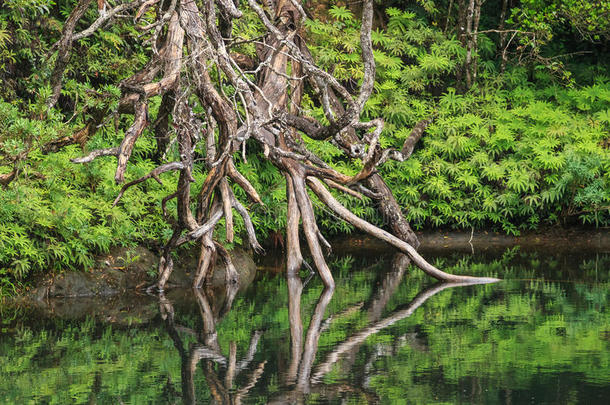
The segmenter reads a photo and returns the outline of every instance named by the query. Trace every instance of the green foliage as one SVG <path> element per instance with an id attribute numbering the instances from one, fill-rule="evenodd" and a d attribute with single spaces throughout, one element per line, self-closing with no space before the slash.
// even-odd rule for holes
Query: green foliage
<path id="1" fill-rule="evenodd" d="M 120 207 L 111 207 L 112 201 L 120 188 L 111 181 L 115 167 L 111 160 L 97 161 L 87 165 L 74 165 L 69 159 L 79 156 L 82 152 L 73 146 L 56 153 L 45 155 L 41 153 L 40 146 L 50 140 L 73 129 L 50 119 L 45 122 L 24 118 L 15 107 L 0 101 L 0 146 L 5 166 L 0 166 L 1 171 L 9 170 L 15 157 L 29 150 L 28 159 L 16 162 L 19 169 L 16 179 L 0 192 L 0 270 L 3 274 L 3 279 L 21 280 L 35 271 L 57 271 L 65 269 L 82 269 L 92 266 L 94 254 L 108 251 L 110 247 L 162 239 L 167 226 L 161 223 L 160 194 L 169 193 L 168 185 L 146 184 L 127 193 Z M 153 167 L 153 163 L 137 156 L 128 176 L 141 176 Z M 101 132 L 91 143 L 104 145 L 105 130 Z"/>
<path id="2" fill-rule="evenodd" d="M 430 224 L 464 228 L 496 225 L 511 233 L 517 233 L 519 229 L 534 229 L 541 221 L 552 223 L 577 217 L 584 223 L 608 224 L 610 198 L 607 168 L 610 163 L 610 153 L 603 145 L 609 128 L 603 120 L 603 113 L 610 104 L 606 96 L 594 103 L 583 97 L 588 93 L 610 94 L 610 84 L 603 82 L 581 89 L 555 89 L 551 98 L 548 88 L 537 88 L 531 85 L 505 86 L 505 91 L 483 88 L 459 96 L 450 90 L 439 100 L 438 120 L 428 129 L 421 148 L 403 170 L 402 164 L 387 165 L 382 171 L 391 183 L 399 201 L 413 206 L 406 216 L 419 226 Z M 395 146 L 399 145 L 404 135 L 398 131 L 393 136 Z M 411 167 L 418 167 L 426 176 L 413 176 Z M 519 98 L 527 90 L 527 97 Z"/>
<path id="3" fill-rule="evenodd" d="M 606 146 L 609 128 L 610 86 L 607 76 L 599 75 L 586 86 L 563 87 L 551 82 L 540 72 L 538 81 L 530 82 L 526 68 L 514 67 L 499 76 L 494 69 L 480 74 L 487 81 L 463 95 L 448 86 L 438 99 L 433 95 L 459 65 L 464 52 L 460 45 L 418 19 L 414 13 L 388 8 L 387 29 L 374 32 L 373 41 L 377 46 L 375 55 L 378 66 L 375 92 L 367 104 L 365 114 L 370 117 L 383 116 L 386 124 L 381 141 L 382 146 L 400 149 L 410 130 L 420 120 L 435 115 L 436 119 L 421 140 L 421 146 L 406 163 L 388 162 L 380 170 L 399 202 L 406 208 L 407 218 L 418 228 L 429 227 L 478 228 L 491 226 L 512 234 L 544 224 L 562 222 L 604 225 L 610 224 L 610 180 L 607 169 L 610 165 L 610 154 Z M 338 9 L 329 13 L 337 19 L 326 22 L 310 22 L 309 27 L 315 38 L 331 37 L 331 41 L 318 40 L 314 55 L 345 78 L 362 78 L 360 58 L 353 55 L 358 37 L 358 23 L 350 13 Z M 358 167 L 341 159 L 332 145 L 318 145 L 317 153 L 347 173 L 355 173 Z M 381 224 L 381 219 L 356 200 L 342 197 L 343 202 L 360 215 Z M 348 231 L 348 227 L 337 224 L 336 218 L 325 216 L 321 223 L 333 231 Z M 312 114 L 322 117 L 320 107 L 310 106 Z"/>
<path id="4" fill-rule="evenodd" d="M 100 403 L 124 402 L 129 403 L 148 403 L 157 402 L 167 394 L 166 385 L 157 379 L 159 371 L 174 380 L 180 380 L 180 358 L 172 353 L 173 347 L 166 339 L 162 330 L 141 333 L 97 324 L 91 318 L 77 324 L 59 321 L 57 331 L 45 331 L 41 333 L 25 328 L 16 332 L 15 339 L 22 349 L 12 353 L 16 362 L 3 356 L 0 367 L 4 375 L 12 375 L 10 386 L 2 386 L 3 400 L 7 403 L 25 403 L 28 396 L 34 402 L 42 402 L 55 404 L 70 403 L 87 403 L 92 396 Z M 34 386 L 24 371 L 41 365 Z M 42 361 L 57 365 L 48 368 L 39 361 L 41 352 L 51 354 Z M 91 386 L 96 378 L 99 382 L 98 395 L 91 393 Z M 3 339 L 3 354 L 9 343 Z M 201 398 L 205 398 L 204 393 L 199 392 Z M 31 394 L 25 395 L 27 389 Z"/>
<path id="5" fill-rule="evenodd" d="M 560 1 L 554 0 L 541 1 L 537 0 L 520 1 L 520 5 L 512 10 L 511 21 L 517 21 L 525 28 L 545 33 L 549 38 L 557 30 L 565 29 L 566 25 L 576 31 L 583 39 L 597 42 L 610 39 L 610 1 L 602 0 L 593 2 L 585 0 L 564 0 Z"/>

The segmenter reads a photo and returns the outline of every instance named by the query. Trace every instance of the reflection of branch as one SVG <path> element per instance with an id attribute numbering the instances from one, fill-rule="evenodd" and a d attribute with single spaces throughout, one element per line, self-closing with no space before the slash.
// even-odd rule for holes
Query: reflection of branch
<path id="1" fill-rule="evenodd" d="M 262 332 L 257 330 L 252 335 L 247 353 L 241 361 L 237 362 L 237 348 L 235 342 L 230 342 L 230 353 L 228 359 L 222 354 L 218 342 L 216 327 L 217 319 L 214 314 L 207 296 L 201 289 L 192 289 L 198 304 L 203 326 L 201 333 L 196 334 L 191 329 L 176 325 L 174 321 L 174 310 L 170 301 L 162 293 L 159 298 L 161 316 L 165 320 L 168 333 L 172 339 L 181 359 L 182 393 L 183 401 L 187 404 L 196 404 L 194 376 L 198 364 L 205 359 L 202 369 L 213 397 L 220 403 L 229 403 L 240 404 L 242 396 L 248 393 L 250 389 L 254 386 L 264 371 L 265 362 L 260 363 L 246 379 L 246 384 L 233 393 L 233 386 L 235 379 L 253 361 Z M 196 335 L 202 343 L 193 344 L 187 352 L 178 332 L 179 330 Z M 236 293 L 232 289 L 238 286 L 231 284 L 224 303 L 225 314 L 230 308 Z M 220 378 L 212 362 L 216 363 L 226 370 L 224 381 Z"/>
<path id="2" fill-rule="evenodd" d="M 392 261 L 391 270 L 384 275 L 381 285 L 377 288 L 373 297 L 367 302 L 365 307 L 367 314 L 367 320 L 369 324 L 376 322 L 380 319 L 383 312 L 388 302 L 395 292 L 404 276 L 406 270 L 411 260 L 404 254 L 396 253 Z M 356 356 L 360 348 L 357 344 L 351 348 L 348 352 L 344 354 L 344 359 L 343 366 L 349 371 L 356 360 Z"/>
<path id="3" fill-rule="evenodd" d="M 241 397 L 248 393 L 251 388 L 253 388 L 260 377 L 263 373 L 266 361 L 262 361 L 257 367 L 250 375 L 248 379 L 246 384 L 236 392 L 235 399 L 234 403 L 237 405 L 241 404 Z"/>
<path id="4" fill-rule="evenodd" d="M 236 296 L 239 289 L 239 284 L 235 283 L 227 283 L 225 287 L 226 297 L 223 303 L 223 305 L 219 313 L 218 318 L 222 318 L 230 311 L 233 302 Z M 229 266 L 229 262 L 226 262 L 226 267 L 225 271 L 229 274 L 229 269 L 231 266 L 233 274 L 238 274 L 234 267 L 232 263 Z"/>
<path id="5" fill-rule="evenodd" d="M 403 278 L 410 261 L 407 255 L 397 253 L 393 258 L 391 270 L 385 275 L 380 287 L 376 291 L 375 295 L 366 305 L 369 323 L 376 322 L 381 318 L 382 311 L 386 306 L 389 300 L 400 284 Z"/>
<path id="6" fill-rule="evenodd" d="M 191 353 L 190 357 L 191 361 L 195 364 L 204 359 L 211 360 L 224 366 L 226 366 L 228 363 L 227 359 L 219 352 L 203 345 L 196 345 L 191 348 Z"/>
<path id="7" fill-rule="evenodd" d="M 232 389 L 236 370 L 236 363 L 237 347 L 234 341 L 230 341 L 229 357 L 229 361 L 225 378 L 225 387 L 228 389 Z"/>
<path id="8" fill-rule="evenodd" d="M 303 284 L 299 276 L 296 274 L 287 273 L 288 299 L 289 322 L 290 326 L 291 344 L 291 360 L 286 373 L 286 381 L 287 385 L 293 384 L 296 380 L 297 374 L 302 352 L 303 328 L 301 317 L 301 308 L 300 303 Z"/>
<path id="9" fill-rule="evenodd" d="M 198 303 L 203 324 L 201 336 L 204 344 L 215 349 L 220 350 L 217 340 L 216 326 L 212 310 L 205 293 L 199 289 L 193 289 L 196 298 Z"/>
<path id="10" fill-rule="evenodd" d="M 360 311 L 364 305 L 364 302 L 359 302 L 335 314 L 329 315 L 322 323 L 320 327 L 321 331 L 327 331 L 330 326 L 333 320 L 349 316 L 354 313 Z"/>
<path id="11" fill-rule="evenodd" d="M 317 352 L 320 333 L 320 328 L 326 308 L 333 295 L 333 289 L 326 288 L 321 295 L 315 308 L 314 313 L 311 319 L 305 340 L 304 349 L 299 370 L 297 387 L 304 392 L 309 392 L 310 377 L 312 366 Z"/>
<path id="12" fill-rule="evenodd" d="M 360 344 L 370 336 L 391 325 L 403 319 L 408 317 L 428 299 L 444 289 L 461 286 L 473 285 L 478 283 L 461 282 L 463 283 L 446 283 L 438 284 L 426 289 L 417 295 L 406 308 L 394 312 L 389 316 L 363 329 L 340 344 L 329 354 L 324 362 L 317 367 L 316 371 L 310 379 L 316 383 L 320 382 L 322 377 L 330 371 L 334 363 L 338 360 L 340 355 L 346 352 L 355 346 Z"/>
<path id="13" fill-rule="evenodd" d="M 289 315 L 291 339 L 291 360 L 287 372 L 286 385 L 292 385 L 297 379 L 297 385 L 295 389 L 281 392 L 278 397 L 268 400 L 267 404 L 278 404 L 295 403 L 298 396 L 311 390 L 309 378 L 314 360 L 317 352 L 319 339 L 325 310 L 333 295 L 333 289 L 326 288 L 321 294 L 319 298 L 310 321 L 303 349 L 302 339 L 303 327 L 300 312 L 300 303 L 303 285 L 299 276 L 295 274 L 287 275 L 289 306 Z"/>
<path id="14" fill-rule="evenodd" d="M 255 331 L 252 336 L 248 350 L 246 354 L 242 360 L 237 364 L 236 369 L 238 373 L 242 370 L 246 368 L 252 360 L 257 350 L 257 346 L 261 336 L 262 336 L 262 331 Z"/>

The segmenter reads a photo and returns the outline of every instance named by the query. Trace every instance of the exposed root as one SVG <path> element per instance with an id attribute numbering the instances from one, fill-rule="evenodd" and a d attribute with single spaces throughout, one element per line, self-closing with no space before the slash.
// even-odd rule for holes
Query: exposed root
<path id="1" fill-rule="evenodd" d="M 377 167 L 388 159 L 404 160 L 409 157 L 430 121 L 426 119 L 417 125 L 400 150 L 382 149 L 380 139 L 384 123 L 380 118 L 360 120 L 364 106 L 374 89 L 375 67 L 371 37 L 373 18 L 372 0 L 363 1 L 360 35 L 363 75 L 360 88 L 354 92 L 316 64 L 301 34 L 306 15 L 298 1 L 267 2 L 265 10 L 254 0 L 238 3 L 231 0 L 172 0 L 168 1 L 140 0 L 105 9 L 91 26 L 75 35 L 74 28 L 92 0 L 80 0 L 66 22 L 52 79 L 53 94 L 48 103 L 50 107 L 56 103 L 72 43 L 109 24 L 118 13 L 132 13 L 135 26 L 143 35 L 142 45 L 151 47 L 150 58 L 141 70 L 119 84 L 122 94 L 116 114 L 133 114 L 133 119 L 119 147 L 93 151 L 73 162 L 85 163 L 102 156 L 117 156 L 116 183 L 122 183 L 137 140 L 152 130 L 157 142 L 155 159 L 159 165 L 146 175 L 125 183 L 115 201 L 115 205 L 130 187 L 152 178 L 161 183 L 159 175 L 169 171 L 179 172 L 176 191 L 163 199 L 161 204 L 165 216 L 167 202 L 176 197 L 177 221 L 171 221 L 174 233 L 163 249 L 156 288 L 163 292 L 173 269 L 171 251 L 188 242 L 197 241 L 201 249 L 193 286 L 198 289 L 210 277 L 217 254 L 227 264 L 227 285 L 237 283 L 237 273 L 225 248 L 215 238 L 216 225 L 224 218 L 226 241 L 230 243 L 236 240 L 233 209 L 243 218 L 248 244 L 255 252 L 262 252 L 247 205 L 236 198 L 232 187 L 240 187 L 252 203 L 263 204 L 261 197 L 249 179 L 237 169 L 236 159 L 241 151 L 246 166 L 246 142 L 256 142 L 263 154 L 286 178 L 287 206 L 287 272 L 293 277 L 304 264 L 299 238 L 300 225 L 317 271 L 328 289 L 333 291 L 334 281 L 323 252 L 332 248 L 318 228 L 306 183 L 333 212 L 360 229 L 388 242 L 410 256 L 416 265 L 432 276 L 445 281 L 478 280 L 485 283 L 492 280 L 448 275 L 426 262 L 410 244 L 417 245 L 417 241 L 392 193 L 378 173 Z M 375 200 L 383 217 L 388 219 L 393 235 L 358 218 L 334 199 L 322 182 L 338 191 L 360 199 L 366 196 Z M 314 153 L 301 138 L 303 133 L 315 141 L 335 143 L 345 154 L 345 159 L 360 159 L 362 168 L 355 176 L 341 173 Z M 267 30 L 263 39 L 243 40 L 232 37 L 233 20 L 242 17 L 243 7 L 249 7 Z M 322 106 L 327 123 L 303 115 L 300 105 L 306 93 Z M 258 54 L 245 64 L 240 56 L 240 45 L 256 45 Z M 154 97 L 162 98 L 157 117 L 148 117 L 149 100 Z M 195 186 L 196 164 L 205 161 L 203 184 Z M 140 26 L 143 14 L 157 17 L 151 22 Z M 93 124 L 82 131 L 86 139 L 98 126 Z M 107 111 L 95 112 L 96 122 L 103 122 Z"/>
<path id="2" fill-rule="evenodd" d="M 327 264 L 323 254 L 318 236 L 319 231 L 315 222 L 315 218 L 312 205 L 306 191 L 304 178 L 297 174 L 291 176 L 297 202 L 301 211 L 301 216 L 303 227 L 303 231 L 305 235 L 313 260 L 325 286 L 330 289 L 334 289 L 335 284 L 330 270 Z"/>
<path id="3" fill-rule="evenodd" d="M 239 276 L 237 271 L 234 266 L 229 253 L 221 244 L 215 242 L 215 246 L 216 250 L 219 254 L 226 266 L 225 277 L 226 284 L 237 284 L 239 281 Z"/>
<path id="4" fill-rule="evenodd" d="M 215 245 L 212 240 L 210 232 L 207 232 L 204 236 L 201 241 L 200 251 L 200 255 L 198 263 L 197 270 L 195 277 L 193 281 L 193 288 L 201 288 L 203 282 L 207 277 L 210 272 L 210 270 L 214 263 L 216 257 L 215 253 L 216 253 Z"/>
<path id="5" fill-rule="evenodd" d="M 490 283 L 499 281 L 500 279 L 484 277 L 477 277 L 454 275 L 446 273 L 438 269 L 429 263 L 409 244 L 386 231 L 379 228 L 358 217 L 338 202 L 324 186 L 319 180 L 309 176 L 307 179 L 310 189 L 331 209 L 344 220 L 357 228 L 390 244 L 409 256 L 417 266 L 427 274 L 441 281 L 456 282 L 467 282 Z"/>

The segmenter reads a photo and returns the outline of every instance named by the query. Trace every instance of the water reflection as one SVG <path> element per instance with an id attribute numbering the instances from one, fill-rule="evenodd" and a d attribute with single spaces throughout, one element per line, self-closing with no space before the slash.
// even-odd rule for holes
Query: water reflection
<path id="1" fill-rule="evenodd" d="M 247 394 L 263 373 L 266 361 L 259 363 L 248 375 L 246 384 L 238 390 L 233 390 L 235 378 L 241 373 L 247 371 L 256 351 L 262 331 L 254 331 L 251 338 L 249 349 L 243 358 L 237 363 L 237 345 L 231 341 L 228 360 L 222 353 L 217 338 L 216 324 L 230 309 L 238 288 L 236 284 L 232 284 L 227 287 L 227 292 L 222 309 L 216 316 L 213 311 L 207 296 L 203 290 L 193 289 L 202 322 L 201 331 L 197 333 L 189 328 L 176 324 L 175 319 L 174 307 L 168 298 L 161 294 L 159 298 L 160 312 L 168 333 L 180 355 L 181 362 L 182 394 L 183 402 L 188 405 L 197 403 L 194 374 L 200 364 L 215 403 L 228 404 L 241 404 L 243 396 Z M 197 343 L 191 344 L 187 351 L 178 331 L 197 337 Z M 224 378 L 220 378 L 214 364 L 221 366 L 224 371 Z"/>
<path id="2" fill-rule="evenodd" d="M 333 266 L 338 288 L 332 293 L 324 290 L 319 280 L 268 276 L 256 281 L 249 289 L 236 295 L 234 290 L 169 291 L 166 296 L 104 301 L 58 300 L 43 304 L 43 311 L 24 306 L 13 310 L 0 307 L 0 403 L 277 403 L 605 403 L 610 394 L 610 312 L 608 305 L 610 254 L 561 255 L 510 250 L 489 257 L 459 254 L 439 258 L 439 264 L 452 272 L 503 277 L 507 280 L 497 284 L 455 288 L 451 285 L 430 285 L 430 279 L 413 274 L 401 258 L 340 257 Z"/>
<path id="3" fill-rule="evenodd" d="M 438 283 L 424 289 L 409 303 L 382 317 L 383 311 L 402 280 L 409 263 L 408 257 L 398 253 L 392 260 L 391 270 L 386 273 L 371 300 L 365 304 L 359 303 L 341 312 L 345 313 L 365 309 L 367 324 L 330 349 L 322 361 L 315 366 L 321 334 L 330 327 L 334 317 L 324 317 L 335 290 L 327 289 L 322 291 L 312 312 L 307 330 L 303 339 L 304 328 L 301 315 L 302 311 L 301 304 L 304 283 L 298 275 L 286 275 L 290 337 L 290 358 L 286 370 L 282 375 L 282 386 L 278 394 L 268 397 L 266 404 L 284 404 L 303 403 L 309 394 L 316 393 L 328 400 L 339 397 L 343 392 L 359 393 L 371 403 L 380 401 L 374 393 L 367 390 L 368 370 L 379 354 L 374 353 L 370 356 L 364 369 L 363 384 L 351 385 L 344 382 L 337 384 L 325 384 L 324 378 L 341 358 L 343 373 L 349 373 L 360 347 L 368 337 L 411 315 L 430 298 L 446 289 L 474 285 L 479 283 Z M 225 296 L 221 298 L 221 309 L 216 315 L 210 303 L 209 291 L 193 290 L 201 318 L 201 330 L 197 332 L 176 323 L 174 308 L 170 300 L 162 293 L 159 298 L 160 312 L 168 333 L 181 358 L 182 398 L 185 404 L 197 404 L 194 375 L 199 367 L 202 371 L 211 394 L 212 403 L 227 404 L 241 404 L 249 392 L 257 383 L 264 371 L 267 359 L 249 368 L 263 332 L 254 330 L 251 337 L 249 347 L 243 359 L 238 362 L 236 342 L 230 341 L 228 359 L 223 355 L 219 344 L 216 326 L 229 311 L 238 287 L 234 284 L 227 287 Z M 197 337 L 197 343 L 191 344 L 187 350 L 180 336 L 180 332 Z M 242 373 L 246 375 L 240 387 L 235 389 L 235 381 Z M 404 337 L 399 337 L 397 341 L 404 341 Z"/>

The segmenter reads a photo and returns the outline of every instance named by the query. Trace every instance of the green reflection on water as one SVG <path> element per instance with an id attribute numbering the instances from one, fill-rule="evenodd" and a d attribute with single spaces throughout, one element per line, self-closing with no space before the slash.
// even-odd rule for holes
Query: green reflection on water
<path id="1" fill-rule="evenodd" d="M 285 403 L 303 401 L 307 403 L 448 403 L 604 403 L 610 393 L 610 319 L 608 297 L 610 254 L 589 254 L 562 256 L 509 250 L 497 255 L 451 255 L 436 261 L 449 272 L 507 278 L 502 283 L 442 289 L 411 268 L 404 268 L 391 258 L 360 258 L 336 260 L 337 291 L 327 297 L 317 276 L 304 285 L 290 284 L 282 277 L 263 276 L 230 304 L 225 292 L 208 292 L 199 296 L 190 291 L 172 291 L 163 299 L 152 297 L 124 305 L 111 315 L 101 310 L 86 317 L 51 316 L 50 311 L 22 307 L 1 308 L 2 330 L 0 337 L 0 403 L 164 403 L 199 402 Z M 62 303 L 62 308 L 81 305 L 76 300 Z M 300 331 L 295 318 L 295 308 L 302 318 Z"/>

